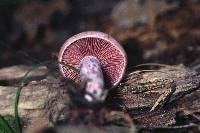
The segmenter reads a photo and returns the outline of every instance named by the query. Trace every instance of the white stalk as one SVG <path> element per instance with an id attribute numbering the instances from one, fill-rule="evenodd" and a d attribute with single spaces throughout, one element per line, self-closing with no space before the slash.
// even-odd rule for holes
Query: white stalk
<path id="1" fill-rule="evenodd" d="M 101 101 L 104 99 L 102 99 L 104 95 L 104 80 L 102 71 L 101 66 L 99 61 L 96 57 L 92 56 L 87 56 L 83 58 L 80 63 L 80 76 L 81 82 L 86 82 L 86 87 L 85 85 L 86 92 L 85 96 L 84 96 L 87 101 L 91 102 L 95 100 L 97 101 Z"/>

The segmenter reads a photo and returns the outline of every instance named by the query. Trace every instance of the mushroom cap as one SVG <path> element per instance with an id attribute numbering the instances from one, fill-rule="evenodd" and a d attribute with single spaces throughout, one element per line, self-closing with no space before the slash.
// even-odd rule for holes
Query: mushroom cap
<path id="1" fill-rule="evenodd" d="M 95 56 L 100 62 L 100 63 L 103 73 L 105 83 L 105 87 L 112 88 L 118 84 L 121 80 L 125 72 L 127 61 L 126 54 L 124 50 L 120 44 L 117 41 L 107 34 L 101 32 L 93 31 L 86 31 L 88 32 L 83 32 L 73 36 L 66 41 L 61 48 L 59 54 L 59 61 L 71 66 L 75 67 L 76 69 L 80 70 L 80 63 L 82 59 L 86 56 Z M 78 74 L 72 70 L 60 64 L 60 70 L 63 76 L 65 77 L 79 82 L 80 78 Z"/>

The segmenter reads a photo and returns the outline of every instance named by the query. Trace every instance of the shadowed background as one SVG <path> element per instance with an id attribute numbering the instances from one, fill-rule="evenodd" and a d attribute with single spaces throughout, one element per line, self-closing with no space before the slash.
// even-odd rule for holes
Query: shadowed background
<path id="1" fill-rule="evenodd" d="M 18 64 L 28 64 L 30 65 L 37 62 L 51 59 L 57 55 L 59 49 L 66 39 L 73 35 L 85 30 L 96 30 L 104 32 L 111 35 L 123 45 L 128 55 L 128 66 L 132 66 L 138 64 L 146 62 L 156 62 L 168 64 L 177 64 L 182 63 L 186 65 L 190 65 L 197 64 L 200 53 L 200 49 L 199 42 L 200 38 L 199 19 L 199 1 L 195 0 L 111 0 L 30 0 L 0 0 L 0 17 L 0 67 L 3 67 Z"/>

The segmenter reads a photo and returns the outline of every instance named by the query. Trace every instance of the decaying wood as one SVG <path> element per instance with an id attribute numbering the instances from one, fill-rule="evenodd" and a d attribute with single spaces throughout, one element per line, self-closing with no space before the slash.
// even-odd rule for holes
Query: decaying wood
<path id="1" fill-rule="evenodd" d="M 45 67 L 42 67 L 36 71 L 32 72 L 32 75 L 29 76 L 29 80 L 24 87 L 21 94 L 19 105 L 19 111 L 23 126 L 30 126 L 34 128 L 49 125 L 65 118 L 69 118 L 73 117 L 72 113 L 76 117 L 86 114 L 76 114 L 80 111 L 71 109 L 71 101 L 68 92 L 69 87 L 72 89 L 76 89 L 75 85 L 69 81 L 65 80 L 61 80 L 51 75 Z M 153 129 L 161 130 L 164 128 L 170 130 L 168 131 L 175 130 L 182 127 L 180 125 L 188 125 L 192 123 L 200 122 L 199 118 L 200 106 L 200 89 L 189 89 L 193 91 L 189 94 L 185 95 L 177 100 L 173 99 L 171 103 L 153 111 L 149 111 L 149 107 L 153 106 L 154 103 L 158 97 L 155 98 L 153 94 L 149 96 L 141 95 L 149 91 L 148 94 L 152 92 L 150 88 L 146 89 L 148 90 L 139 91 L 141 97 L 135 96 L 132 100 L 131 108 L 125 110 L 131 117 L 135 123 L 146 127 L 138 127 L 138 130 L 145 131 L 157 131 Z M 7 116 L 14 117 L 14 105 L 15 97 L 17 89 L 16 82 L 20 80 L 25 72 L 29 67 L 20 72 L 23 67 L 19 66 L 15 66 L 0 70 L 1 73 L 6 70 L 10 76 L 3 78 L 1 76 L 0 81 L 7 81 L 9 84 L 0 84 L 0 114 L 7 117 Z M 188 71 L 190 76 L 187 78 L 185 77 L 186 73 L 182 67 L 181 68 L 178 76 L 173 72 L 167 74 L 177 76 L 173 80 L 182 79 L 175 83 L 180 84 L 173 93 L 172 98 L 179 97 L 177 94 L 188 93 L 187 86 L 184 86 L 183 81 L 187 80 L 188 82 L 184 85 L 189 85 L 193 80 L 196 84 L 198 79 L 192 80 L 197 73 L 192 73 Z M 106 106 L 114 110 L 112 107 L 116 105 L 120 107 L 124 106 L 117 100 L 119 95 L 113 94 L 113 92 L 117 93 L 112 90 L 108 95 L 108 97 L 112 97 L 111 101 L 107 100 Z M 123 90 L 127 90 L 127 85 L 129 84 L 133 86 L 135 82 L 128 83 L 127 77 L 126 77 L 122 83 L 119 87 Z M 150 77 L 154 77 L 152 80 L 158 80 L 155 78 L 156 73 L 160 78 L 166 74 L 164 73 L 153 72 L 155 73 L 150 75 L 147 72 L 144 79 Z M 199 126 L 194 125 L 192 126 L 184 126 L 183 129 L 186 130 L 191 128 L 196 130 Z M 85 116 L 87 120 L 94 120 L 95 115 L 91 115 L 92 116 Z M 184 123 L 179 124 L 179 119 L 181 119 L 184 118 Z M 184 116 L 192 115 L 193 120 L 187 119 L 191 117 L 184 117 Z M 186 111 L 191 113 L 184 113 L 180 115 L 180 111 Z M 164 87 L 160 87 L 160 90 L 167 89 Z M 132 71 L 127 76 L 130 77 Z M 180 78 L 182 74 L 185 78 Z M 45 77 L 41 79 L 41 75 Z M 179 126 L 175 128 L 173 125 Z M 192 87 L 191 88 L 195 88 L 194 84 Z M 142 81 L 140 79 L 137 83 Z M 164 78 L 168 79 L 168 76 Z M 15 82 L 9 82 L 11 81 L 17 81 Z M 70 110 L 67 113 L 66 110 Z M 14 68 L 17 72 L 15 73 Z M 148 80 L 150 83 L 151 79 Z M 154 87 L 157 91 L 159 90 Z M 10 74 L 12 69 L 12 74 Z M 153 100 L 150 102 L 151 98 Z M 124 101 L 125 103 L 129 101 Z M 88 113 L 90 115 L 90 110 Z"/>
<path id="2" fill-rule="evenodd" d="M 117 92 L 119 97 L 122 101 L 126 109 L 142 108 L 147 107 L 147 108 L 151 107 L 152 109 L 150 110 L 154 110 L 158 105 L 162 106 L 167 102 L 171 102 L 182 97 L 182 96 L 200 88 L 200 74 L 194 70 L 192 70 L 183 66 L 166 66 L 156 70 L 139 70 L 131 72 L 128 74 L 126 76 L 119 87 L 117 88 Z"/>
<path id="3" fill-rule="evenodd" d="M 29 68 L 30 70 L 30 66 L 20 65 L 16 66 L 13 66 L 0 69 L 0 85 L 4 85 L 8 86 L 9 85 L 13 86 L 15 83 L 17 86 L 20 80 L 28 70 Z M 30 73 L 26 80 L 26 81 L 39 80 L 44 79 L 46 77 L 47 73 L 47 68 L 44 66 L 40 66 L 42 67 L 39 67 Z"/>
<path id="4" fill-rule="evenodd" d="M 132 71 L 127 74 L 124 79 L 115 91 L 114 89 L 112 93 L 115 95 L 107 100 L 109 100 L 121 109 L 128 112 L 135 121 L 142 125 L 149 126 L 167 126 L 176 124 L 176 113 L 182 110 L 188 110 L 188 106 L 189 107 L 193 106 L 193 109 L 189 109 L 190 111 L 195 110 L 200 110 L 199 104 L 200 94 L 199 86 L 200 87 L 199 73 L 194 70 L 192 70 L 183 66 L 166 66 L 159 69 L 152 69 L 148 71 L 138 70 Z M 157 104 L 157 108 L 154 111 L 150 110 Z"/>
<path id="5" fill-rule="evenodd" d="M 19 110 L 20 116 L 22 119 L 23 123 L 28 124 L 38 120 L 39 119 L 44 118 L 49 121 L 46 123 L 49 124 L 52 122 L 55 122 L 55 119 L 57 119 L 62 108 L 67 107 L 67 103 L 69 102 L 69 98 L 66 91 L 68 87 L 61 85 L 60 79 L 57 79 L 51 76 L 51 74 L 48 74 L 47 68 L 43 66 L 31 72 L 32 73 L 28 76 L 26 84 L 22 90 L 19 103 Z M 6 81 L 10 84 L 7 86 L 0 85 L 0 114 L 4 116 L 14 117 L 14 106 L 16 93 L 18 88 L 16 85 L 17 81 L 19 82 L 20 80 L 30 67 L 24 66 L 13 66 L 15 67 L 10 67 L 3 69 L 0 70 L 1 75 L 0 77 L 0 81 Z"/>

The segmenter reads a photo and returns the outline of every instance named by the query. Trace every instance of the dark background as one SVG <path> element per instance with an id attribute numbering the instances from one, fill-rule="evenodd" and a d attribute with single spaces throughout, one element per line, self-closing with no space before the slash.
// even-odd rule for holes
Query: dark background
<path id="1" fill-rule="evenodd" d="M 123 45 L 128 55 L 129 66 L 147 62 L 155 62 L 169 64 L 178 64 L 182 63 L 188 66 L 194 66 L 199 64 L 200 50 L 200 18 L 199 14 L 200 8 L 199 0 L 0 0 L 0 67 L 4 67 L 19 64 L 26 64 L 31 65 L 38 62 L 55 58 L 60 48 L 66 39 L 73 35 L 85 30 L 96 30 L 104 32 L 111 35 Z"/>

